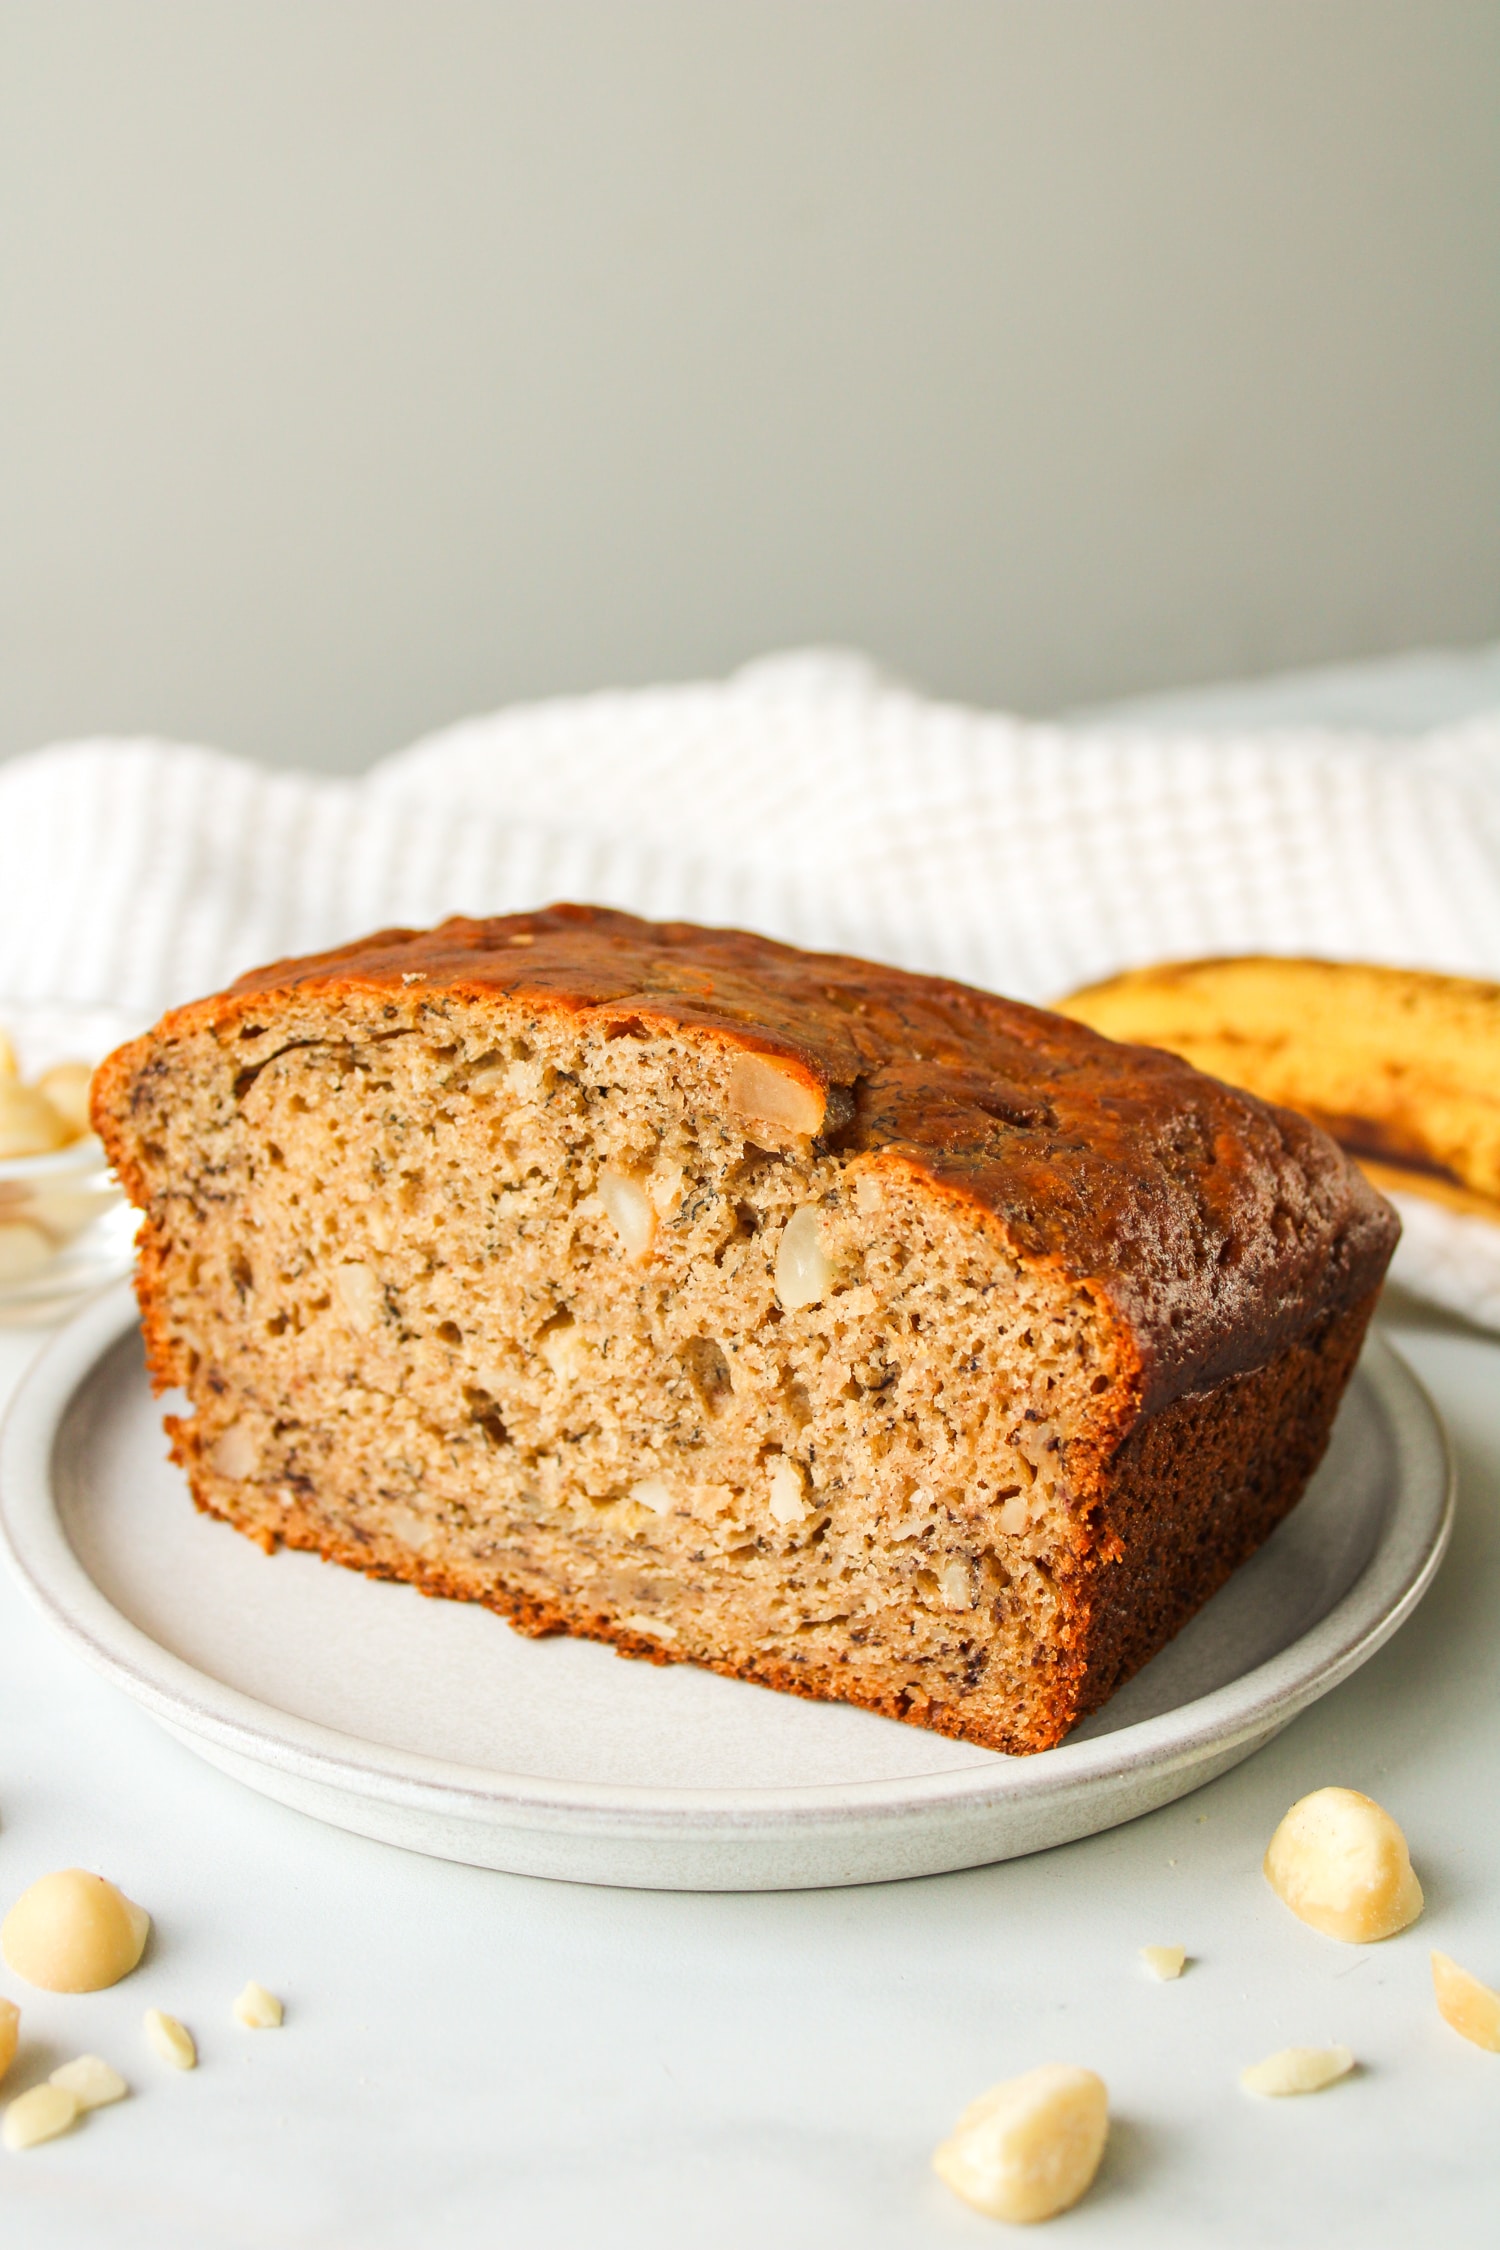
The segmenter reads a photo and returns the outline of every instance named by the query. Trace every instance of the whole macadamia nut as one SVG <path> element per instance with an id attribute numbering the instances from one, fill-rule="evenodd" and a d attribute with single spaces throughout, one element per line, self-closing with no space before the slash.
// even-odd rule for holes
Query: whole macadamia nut
<path id="1" fill-rule="evenodd" d="M 55 1992 L 93 1992 L 115 1984 L 139 1964 L 150 1926 L 150 1916 L 105 1878 L 76 1868 L 42 1877 L 20 1896 L 0 1927 L 0 1950 L 10 1968 L 32 1985 Z"/>
<path id="2" fill-rule="evenodd" d="M 63 1122 L 71 1138 L 81 1138 L 91 1131 L 90 1096 L 93 1073 L 89 1065 L 81 1062 L 62 1062 L 43 1072 L 36 1082 L 37 1091 L 42 1094 Z"/>
<path id="3" fill-rule="evenodd" d="M 1367 1943 L 1385 1939 L 1410 1925 L 1422 1912 L 1424 1900 L 1401 1829 L 1384 1809 L 1362 1793 L 1342 1787 L 1324 1787 L 1296 1802 L 1274 1831 L 1262 1868 L 1274 1891 L 1293 1912 L 1317 1930 L 1345 1942 Z"/>
<path id="4" fill-rule="evenodd" d="M 1108 2099 L 1104 2083 L 1094 2072 L 1070 2066 L 1046 2065 L 995 2086 L 964 2110 L 951 2137 L 933 2154 L 934 2170 L 957 2195 L 987 2216 L 1015 2223 L 1035 2223 L 1067 2210 L 1085 2193 L 1098 2169 L 1108 2134 Z"/>
<path id="5" fill-rule="evenodd" d="M 72 1136 L 66 1123 L 41 1092 L 14 1079 L 4 1077 L 0 1082 L 0 1160 L 49 1154 L 66 1145 Z"/>

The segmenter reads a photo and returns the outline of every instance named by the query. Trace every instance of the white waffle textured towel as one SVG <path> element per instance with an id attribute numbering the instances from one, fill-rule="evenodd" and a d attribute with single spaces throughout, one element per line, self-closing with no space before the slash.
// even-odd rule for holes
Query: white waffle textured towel
<path id="1" fill-rule="evenodd" d="M 1296 727 L 1237 734 L 1035 724 L 925 700 L 854 656 L 813 652 L 764 660 L 719 683 L 606 694 L 512 709 L 432 735 L 353 780 L 272 771 L 210 750 L 149 740 L 65 742 L 0 765 L 0 1003 L 119 1007 L 145 1019 L 264 960 L 332 945 L 382 925 L 508 911 L 571 896 L 663 916 L 743 924 L 801 944 L 850 950 L 1042 1001 L 1118 969 L 1157 960 L 1249 951 L 1364 959 L 1500 978 L 1500 717 L 1402 739 Z M 1399 1278 L 1454 1310 L 1500 1328 L 1500 1228 L 1408 1202 Z"/>

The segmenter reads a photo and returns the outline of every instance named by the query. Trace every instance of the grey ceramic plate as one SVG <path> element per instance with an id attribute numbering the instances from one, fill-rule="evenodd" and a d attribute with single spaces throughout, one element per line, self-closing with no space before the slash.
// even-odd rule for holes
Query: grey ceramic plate
<path id="1" fill-rule="evenodd" d="M 1304 1500 L 1260 1553 L 1153 1663 L 1060 1749 L 1015 1761 L 843 1707 L 810 1704 L 683 1667 L 628 1664 L 594 1643 L 523 1640 L 486 1612 L 366 1580 L 298 1553 L 269 1558 L 225 1526 L 198 1515 L 164 1453 L 159 1407 L 147 1390 L 131 1292 L 119 1287 L 80 1312 L 39 1359 L 14 1400 L 0 1443 L 0 1521 L 23 1586 L 68 1641 L 192 1749 L 272 1798 L 347 1828 L 438 1856 L 554 1878 L 680 1889 L 809 1887 L 915 1876 L 1027 1853 L 1117 1824 L 1178 1797 L 1234 1765 L 1365 1661 L 1410 1613 L 1434 1574 L 1449 1533 L 1453 1484 L 1441 1427 L 1421 1387 L 1388 1345 L 1372 1339 L 1344 1405 L 1328 1457 Z"/>

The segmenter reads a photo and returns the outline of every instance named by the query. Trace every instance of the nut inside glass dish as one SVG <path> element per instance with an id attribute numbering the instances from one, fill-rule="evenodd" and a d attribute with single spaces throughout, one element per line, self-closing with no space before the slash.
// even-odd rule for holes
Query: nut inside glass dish
<path id="1" fill-rule="evenodd" d="M 104 1054 L 139 1027 L 137 1020 L 112 1009 L 0 1004 L 0 1325 L 30 1325 L 55 1320 L 86 1296 L 129 1270 L 138 1215 L 126 1205 L 96 1137 L 86 1127 L 87 1076 Z"/>

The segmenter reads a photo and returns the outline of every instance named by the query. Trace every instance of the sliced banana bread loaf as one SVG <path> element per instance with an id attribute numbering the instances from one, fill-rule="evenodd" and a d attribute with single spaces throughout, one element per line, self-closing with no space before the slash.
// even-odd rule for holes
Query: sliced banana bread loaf
<path id="1" fill-rule="evenodd" d="M 186 1389 L 193 1412 L 168 1423 L 198 1504 L 252 1535 L 496 1608 L 524 1633 L 572 1632 L 815 1697 L 838 1698 L 1009 1752 L 1049 1747 L 1166 1641 L 1291 1508 L 1320 1456 L 1397 1233 L 1393 1213 L 1321 1131 L 1151 1050 L 1115 1045 L 1074 1022 L 953 984 L 724 932 L 565 906 L 534 914 L 383 933 L 331 955 L 279 964 L 174 1015 L 108 1060 L 96 1080 L 95 1121 L 144 1220 L 139 1287 L 154 1380 Z"/>

